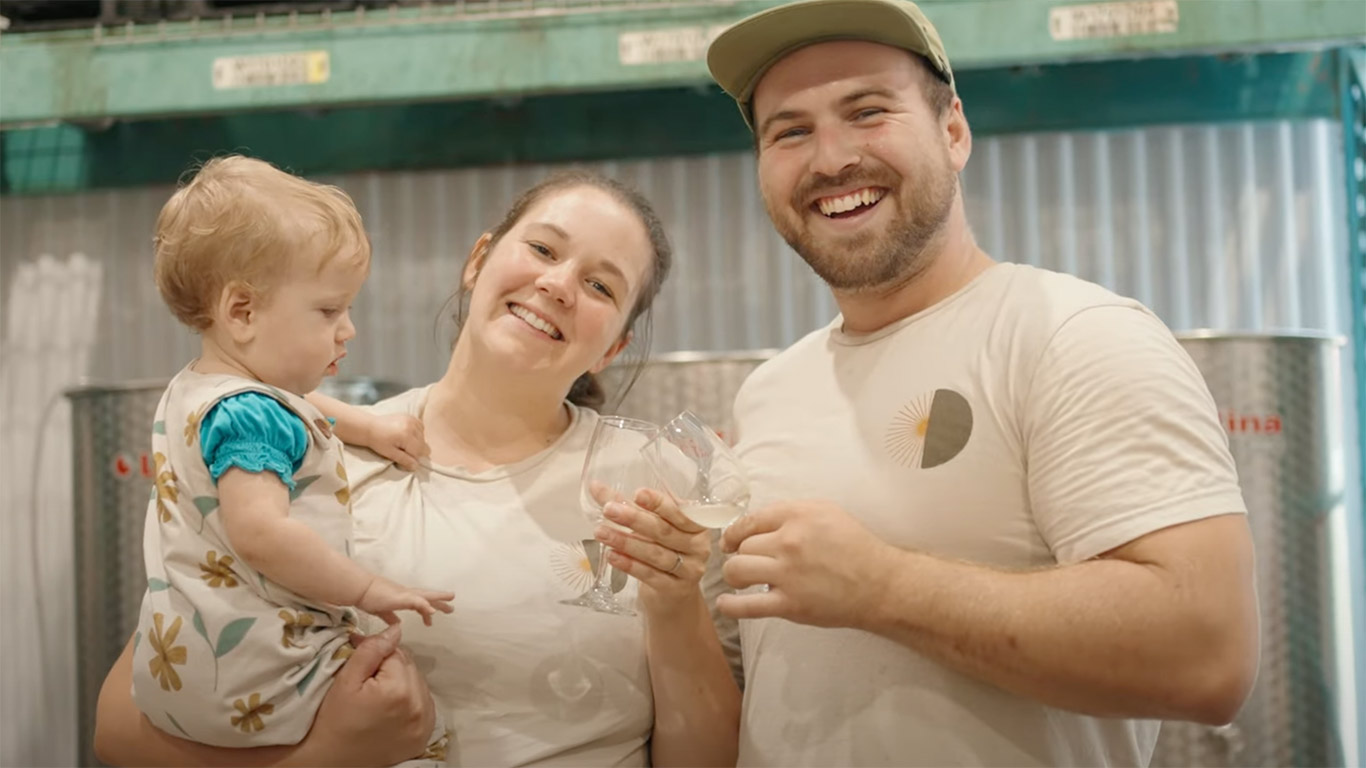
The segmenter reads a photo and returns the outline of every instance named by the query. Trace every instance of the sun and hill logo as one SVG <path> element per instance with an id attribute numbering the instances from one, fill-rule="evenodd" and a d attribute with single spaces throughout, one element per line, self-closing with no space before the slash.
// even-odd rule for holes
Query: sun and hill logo
<path id="1" fill-rule="evenodd" d="M 929 469 L 946 463 L 957 456 L 967 444 L 973 428 L 973 413 L 968 401 L 960 394 L 950 389 L 938 389 L 914 399 L 900 410 L 893 419 L 884 440 L 885 446 L 894 460 L 909 468 Z"/>

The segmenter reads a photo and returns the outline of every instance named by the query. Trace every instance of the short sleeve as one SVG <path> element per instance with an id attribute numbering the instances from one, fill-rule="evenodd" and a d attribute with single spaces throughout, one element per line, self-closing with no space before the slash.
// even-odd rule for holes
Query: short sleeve
<path id="1" fill-rule="evenodd" d="M 1037 526 L 1060 564 L 1078 563 L 1165 527 L 1217 515 L 1246 512 L 1226 434 L 1219 421 L 1216 406 L 1198 369 L 1168 329 L 1153 315 L 1138 307 L 1107 306 L 1085 309 L 1063 323 L 1046 346 L 1029 387 L 1022 426 L 1025 439 L 1029 498 Z"/>
<path id="2" fill-rule="evenodd" d="M 308 447 L 307 429 L 299 417 L 274 398 L 258 392 L 245 392 L 222 399 L 210 410 L 201 423 L 200 434 L 204 461 L 215 483 L 227 469 L 236 467 L 252 473 L 275 472 L 292 492 L 295 487 L 292 475 L 300 468 Z"/>

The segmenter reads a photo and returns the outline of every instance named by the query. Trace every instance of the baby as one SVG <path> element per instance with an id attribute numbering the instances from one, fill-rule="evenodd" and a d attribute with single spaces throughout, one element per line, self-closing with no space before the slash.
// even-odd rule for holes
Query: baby
<path id="1" fill-rule="evenodd" d="M 153 723 L 171 734 L 214 746 L 243 747 L 297 743 L 305 736 L 335 673 L 350 654 L 349 636 L 358 622 L 353 606 L 395 624 L 398 610 L 418 611 L 429 625 L 435 610 L 450 613 L 453 593 L 409 588 L 370 573 L 350 559 L 352 531 L 349 491 L 340 443 L 326 418 L 303 397 L 336 371 L 355 330 L 348 311 L 369 272 L 370 244 L 352 200 L 339 189 L 302 180 L 257 160 L 234 156 L 211 160 L 164 205 L 155 228 L 155 275 L 158 288 L 175 317 L 201 335 L 201 355 L 174 377 L 160 400 L 152 431 L 155 483 L 143 539 L 148 581 L 134 643 L 133 700 Z M 442 758 L 445 730 L 438 730 L 424 758 Z"/>

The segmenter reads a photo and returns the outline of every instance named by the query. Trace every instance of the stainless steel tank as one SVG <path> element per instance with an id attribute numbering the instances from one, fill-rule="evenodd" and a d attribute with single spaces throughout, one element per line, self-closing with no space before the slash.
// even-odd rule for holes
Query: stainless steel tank
<path id="1" fill-rule="evenodd" d="M 1255 688 L 1235 723 L 1222 729 L 1187 723 L 1163 724 L 1152 766 L 1333 766 L 1345 764 L 1334 704 L 1336 622 L 1347 618 L 1334 616 L 1329 516 L 1344 513 L 1345 487 L 1343 373 L 1341 367 L 1342 339 L 1323 336 L 1193 333 L 1179 337 L 1207 381 L 1226 429 L 1249 513 L 1257 555 L 1256 577 L 1261 611 L 1261 663 Z"/>
<path id="2" fill-rule="evenodd" d="M 662 355 L 646 361 L 642 366 L 639 378 L 627 393 L 616 411 L 622 414 L 663 424 L 684 409 L 691 410 L 725 437 L 731 437 L 733 432 L 732 406 L 735 396 L 746 377 L 764 361 L 776 354 L 777 350 L 755 350 L 735 353 L 708 353 L 684 352 Z M 610 404 L 629 380 L 631 366 L 625 365 L 611 368 L 602 373 Z"/>
<path id="3" fill-rule="evenodd" d="M 74 549 L 76 567 L 78 727 L 80 765 L 98 765 L 93 752 L 94 711 L 101 683 L 135 628 L 146 579 L 141 546 L 148 501 L 152 490 L 152 464 L 148 454 L 155 411 L 167 381 L 159 380 L 104 386 L 82 386 L 65 392 L 72 405 Z M 364 404 L 403 390 L 397 384 L 361 378 L 327 379 L 323 391 L 341 400 Z"/>

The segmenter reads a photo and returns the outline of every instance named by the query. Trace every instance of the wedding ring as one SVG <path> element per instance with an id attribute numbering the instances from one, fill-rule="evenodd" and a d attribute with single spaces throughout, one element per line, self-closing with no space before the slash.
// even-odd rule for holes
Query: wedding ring
<path id="1" fill-rule="evenodd" d="M 672 568 L 666 572 L 671 575 L 675 575 L 679 569 L 683 564 L 683 559 L 680 553 L 675 552 L 676 556 L 676 561 Z"/>

